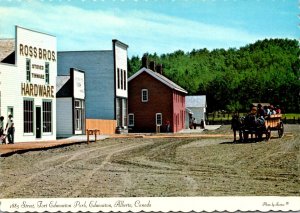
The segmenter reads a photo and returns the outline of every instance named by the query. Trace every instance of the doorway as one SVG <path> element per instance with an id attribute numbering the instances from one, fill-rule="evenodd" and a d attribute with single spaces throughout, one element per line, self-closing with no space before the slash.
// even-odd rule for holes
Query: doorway
<path id="1" fill-rule="evenodd" d="M 36 108 L 36 138 L 41 138 L 41 108 L 42 107 L 38 106 Z"/>

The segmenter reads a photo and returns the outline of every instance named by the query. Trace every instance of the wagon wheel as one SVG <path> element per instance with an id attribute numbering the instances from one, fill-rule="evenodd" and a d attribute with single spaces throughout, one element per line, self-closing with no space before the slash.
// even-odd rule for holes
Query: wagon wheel
<path id="1" fill-rule="evenodd" d="M 270 140 L 271 136 L 271 131 L 270 127 L 267 127 L 266 132 L 266 141 Z"/>
<path id="2" fill-rule="evenodd" d="M 279 128 L 278 131 L 278 135 L 280 139 L 283 135 L 284 133 L 284 127 L 282 122 L 280 122 Z"/>

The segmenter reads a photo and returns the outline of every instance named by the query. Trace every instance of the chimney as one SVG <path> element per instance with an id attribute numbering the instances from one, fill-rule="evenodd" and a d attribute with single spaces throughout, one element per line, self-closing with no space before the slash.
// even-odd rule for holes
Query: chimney
<path id="1" fill-rule="evenodd" d="M 156 67 L 156 71 L 160 74 L 163 75 L 163 68 L 162 64 L 158 64 Z"/>
<path id="2" fill-rule="evenodd" d="M 144 54 L 142 58 L 142 69 L 143 67 L 148 68 L 148 58 L 146 54 Z"/>
<path id="3" fill-rule="evenodd" d="M 155 68 L 155 61 L 151 61 L 150 64 L 150 69 L 155 72 L 156 71 Z"/>

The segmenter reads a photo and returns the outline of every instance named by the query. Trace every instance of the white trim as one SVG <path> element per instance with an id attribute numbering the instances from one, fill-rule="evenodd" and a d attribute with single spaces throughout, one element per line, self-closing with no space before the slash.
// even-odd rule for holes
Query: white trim
<path id="1" fill-rule="evenodd" d="M 162 79 L 163 78 L 161 78 L 157 76 L 161 74 L 156 75 L 158 74 L 154 72 L 153 71 L 148 69 L 144 67 L 144 68 L 141 69 L 129 78 L 128 77 L 128 82 L 129 82 L 133 79 L 139 75 L 143 72 L 146 72 L 147 73 L 156 79 L 169 87 L 173 89 L 181 92 L 187 94 L 188 92 L 186 90 L 174 87 L 174 86 L 167 81 Z M 171 81 L 170 79 L 169 81 Z"/>
<path id="2" fill-rule="evenodd" d="M 141 92 L 141 101 L 144 102 L 148 102 L 149 98 L 148 95 L 149 97 L 148 89 L 142 89 Z M 144 92 L 146 92 L 146 99 L 144 99 L 143 91 Z"/>
<path id="3" fill-rule="evenodd" d="M 52 135 L 52 132 L 44 132 L 43 131 L 42 136 L 48 136 Z"/>
<path id="4" fill-rule="evenodd" d="M 159 126 L 157 125 L 162 126 L 162 113 L 156 113 L 156 125 Z M 157 118 L 159 114 L 161 117 L 161 123 L 159 125 L 157 121 L 158 119 Z"/>
<path id="5" fill-rule="evenodd" d="M 22 101 L 23 107 L 23 128 L 22 126 L 23 130 L 23 135 L 35 135 L 36 133 L 35 129 L 36 127 L 36 123 L 35 118 L 36 120 L 35 104 L 35 100 L 33 98 L 29 98 L 25 97 L 25 99 L 24 97 Z M 25 111 L 24 106 L 24 101 L 31 101 L 32 103 L 32 121 L 31 119 L 32 125 L 32 132 L 25 132 L 25 122 L 24 109 Z"/>
<path id="6" fill-rule="evenodd" d="M 41 121 L 42 135 L 49 135 L 47 134 L 52 135 L 53 133 L 53 125 L 54 127 L 53 120 L 53 101 L 50 99 L 42 99 L 41 114 Z M 44 114 L 44 103 L 47 102 L 51 104 L 51 131 L 49 132 L 44 132 L 44 119 L 45 121 Z"/>
<path id="7" fill-rule="evenodd" d="M 129 113 L 128 116 L 128 126 L 134 126 L 134 117 L 134 113 Z M 133 121 L 131 124 L 130 121 L 130 116 L 132 116 L 132 121 Z"/>

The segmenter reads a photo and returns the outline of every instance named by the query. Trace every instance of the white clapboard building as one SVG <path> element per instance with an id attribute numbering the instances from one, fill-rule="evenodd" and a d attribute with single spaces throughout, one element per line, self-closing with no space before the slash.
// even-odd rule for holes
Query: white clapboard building
<path id="1" fill-rule="evenodd" d="M 202 119 L 203 120 L 205 125 L 206 115 L 206 107 L 207 109 L 206 95 L 193 95 L 191 96 L 186 96 L 185 100 L 186 102 L 186 128 L 189 128 L 190 124 L 191 123 L 193 118 L 194 118 L 197 124 L 200 124 Z"/>
<path id="2" fill-rule="evenodd" d="M 86 127 L 85 118 L 85 72 L 71 67 L 69 75 L 61 75 L 57 76 L 57 90 L 56 94 L 57 112 L 57 137 L 67 137 L 72 135 L 85 134 L 85 125 Z"/>
<path id="3" fill-rule="evenodd" d="M 8 115 L 12 114 L 15 127 L 15 142 L 39 141 L 56 139 L 56 86 L 57 64 L 57 43 L 56 38 L 57 37 L 17 26 L 15 26 L 15 39 L 0 39 L 0 115 L 5 117 L 4 122 L 6 124 Z"/>

